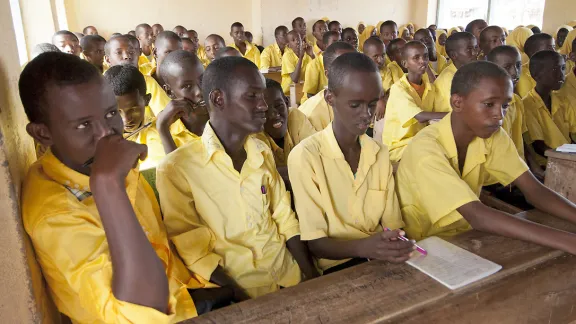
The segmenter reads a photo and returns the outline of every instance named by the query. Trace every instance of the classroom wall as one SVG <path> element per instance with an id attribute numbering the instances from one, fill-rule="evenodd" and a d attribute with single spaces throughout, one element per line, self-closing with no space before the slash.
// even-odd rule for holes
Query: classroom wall
<path id="1" fill-rule="evenodd" d="M 546 0 L 544 11 L 544 18 L 542 30 L 547 33 L 551 34 L 555 34 L 558 27 L 561 25 L 573 20 L 576 20 L 576 0 Z"/>

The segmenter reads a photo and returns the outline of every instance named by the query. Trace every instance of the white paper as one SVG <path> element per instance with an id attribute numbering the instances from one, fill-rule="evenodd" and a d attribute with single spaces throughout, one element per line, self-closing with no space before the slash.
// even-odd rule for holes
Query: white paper
<path id="1" fill-rule="evenodd" d="M 453 290 L 462 287 L 491 275 L 499 271 L 502 267 L 499 265 L 476 255 L 444 240 L 437 237 L 431 237 L 416 243 L 428 252 L 427 257 L 421 254 L 416 252 L 412 258 L 407 263 L 433 278 L 445 286 Z"/>
<path id="2" fill-rule="evenodd" d="M 561 152 L 572 153 L 576 153 L 576 144 L 564 144 L 556 149 L 556 151 Z"/>

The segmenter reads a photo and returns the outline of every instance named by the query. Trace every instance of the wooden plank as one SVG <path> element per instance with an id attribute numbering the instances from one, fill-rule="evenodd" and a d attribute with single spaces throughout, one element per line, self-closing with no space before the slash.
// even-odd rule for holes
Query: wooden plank
<path id="1" fill-rule="evenodd" d="M 279 83 L 281 83 L 281 72 L 270 72 L 266 73 L 263 73 L 264 77 L 270 79 L 277 81 Z"/>
<path id="2" fill-rule="evenodd" d="M 474 253 L 503 266 L 501 271 L 483 280 L 455 291 L 451 291 L 419 271 L 406 264 L 397 265 L 374 261 L 319 278 L 255 299 L 244 302 L 186 321 L 186 323 L 288 323 L 344 323 L 397 322 L 404 314 L 417 313 L 424 309 L 432 309 L 437 305 L 441 305 L 454 296 L 468 296 L 517 274 L 561 256 L 563 252 L 550 249 L 538 245 L 475 231 L 471 231 L 450 239 L 451 242 Z M 517 216 L 569 231 L 576 232 L 576 226 L 541 213 L 529 211 Z M 527 287 L 532 284 L 527 281 L 518 283 Z"/>
<path id="3" fill-rule="evenodd" d="M 297 107 L 300 105 L 301 99 L 303 95 L 303 82 L 298 82 L 300 83 L 292 83 L 290 86 L 290 101 L 291 107 Z"/>
<path id="4" fill-rule="evenodd" d="M 552 151 L 547 151 L 548 160 L 545 179 L 545 185 L 554 191 L 558 193 L 571 201 L 576 203 L 576 154 L 563 153 Z"/>
<path id="5" fill-rule="evenodd" d="M 558 151 L 553 150 L 549 150 L 545 152 L 545 155 L 550 158 L 550 157 L 564 160 L 575 161 L 576 163 L 576 153 L 556 152 Z"/>

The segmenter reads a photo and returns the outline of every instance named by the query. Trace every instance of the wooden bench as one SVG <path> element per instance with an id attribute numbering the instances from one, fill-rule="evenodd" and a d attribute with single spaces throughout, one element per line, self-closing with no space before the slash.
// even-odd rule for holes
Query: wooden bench
<path id="1" fill-rule="evenodd" d="M 534 244 L 476 231 L 470 231 L 449 239 L 452 243 L 503 266 L 501 271 L 480 281 L 457 290 L 452 291 L 414 268 L 406 264 L 390 264 L 378 261 L 369 262 L 255 299 L 233 305 L 183 322 L 187 324 L 200 323 L 407 323 L 564 323 L 576 320 L 575 302 L 576 298 L 576 257 Z M 553 227 L 575 232 L 576 226 L 536 211 L 531 211 L 516 215 Z"/>
<path id="2" fill-rule="evenodd" d="M 564 153 L 550 150 L 545 153 L 548 158 L 545 180 L 545 185 L 551 189 L 573 202 L 576 203 L 576 154 L 570 153 Z"/>

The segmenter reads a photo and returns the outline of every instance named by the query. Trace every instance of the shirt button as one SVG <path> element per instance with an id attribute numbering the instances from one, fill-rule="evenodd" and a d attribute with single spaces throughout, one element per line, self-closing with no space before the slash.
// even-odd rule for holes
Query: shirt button
<path id="1" fill-rule="evenodd" d="M 70 181 L 66 180 L 65 183 L 65 185 L 70 185 Z"/>

